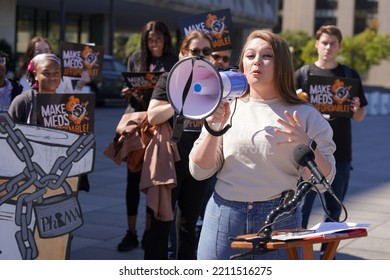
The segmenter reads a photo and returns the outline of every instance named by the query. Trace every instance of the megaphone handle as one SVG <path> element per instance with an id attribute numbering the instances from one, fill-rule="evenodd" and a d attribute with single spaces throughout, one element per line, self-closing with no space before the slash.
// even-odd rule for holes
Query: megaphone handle
<path id="1" fill-rule="evenodd" d="M 184 119 L 185 119 L 183 115 L 178 115 L 176 118 L 176 122 L 175 122 L 173 131 L 172 138 L 171 136 L 172 141 L 177 142 L 179 141 L 183 132 L 184 128 Z"/>
<path id="2" fill-rule="evenodd" d="M 218 131 L 216 131 L 211 128 L 210 127 L 205 119 L 202 121 L 204 121 L 204 125 L 206 129 L 211 135 L 216 136 L 216 137 L 221 136 L 226 133 L 229 128 L 230 130 L 231 125 L 229 124 L 226 125 L 222 130 Z M 222 124 L 218 123 L 220 124 L 216 124 L 220 126 Z"/>

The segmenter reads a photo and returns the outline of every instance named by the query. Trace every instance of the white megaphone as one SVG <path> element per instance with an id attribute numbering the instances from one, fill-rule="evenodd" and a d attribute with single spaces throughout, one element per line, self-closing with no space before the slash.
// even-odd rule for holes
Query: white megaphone
<path id="1" fill-rule="evenodd" d="M 247 91 L 248 85 L 245 75 L 237 70 L 218 71 L 210 62 L 201 57 L 188 57 L 177 62 L 173 67 L 168 76 L 167 83 L 167 93 L 169 102 L 178 114 L 182 114 L 185 118 L 195 120 L 204 119 L 214 112 L 222 100 L 227 100 L 239 97 Z"/>
<path id="2" fill-rule="evenodd" d="M 247 80 L 244 74 L 234 69 L 223 71 L 219 71 L 208 61 L 201 57 L 189 57 L 181 60 L 175 64 L 168 75 L 167 84 L 167 94 L 169 102 L 178 115 L 175 126 L 180 122 L 182 122 L 186 119 L 197 120 L 204 119 L 212 114 L 217 108 L 221 101 L 227 101 L 241 96 L 247 91 L 248 85 Z M 177 129 L 182 130 L 183 126 Z"/>

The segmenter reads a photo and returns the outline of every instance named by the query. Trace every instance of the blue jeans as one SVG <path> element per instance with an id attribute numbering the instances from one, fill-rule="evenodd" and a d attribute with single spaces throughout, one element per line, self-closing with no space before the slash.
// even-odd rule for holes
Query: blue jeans
<path id="1" fill-rule="evenodd" d="M 273 200 L 261 202 L 243 202 L 229 201 L 224 199 L 215 192 L 214 192 L 207 205 L 198 247 L 198 259 L 208 260 L 217 259 L 221 260 L 230 259 L 231 256 L 249 251 L 244 249 L 232 249 L 231 244 L 230 237 L 235 237 L 239 235 L 257 233 L 264 224 L 266 218 L 270 212 L 280 205 L 282 199 L 278 198 Z M 280 216 L 276 221 L 281 221 L 273 226 L 273 230 L 278 229 L 290 229 L 300 227 L 301 223 L 301 215 L 300 210 Z M 287 259 L 287 254 L 284 249 L 270 252 L 266 254 L 253 257 L 248 257 L 248 259 Z"/>
<path id="2" fill-rule="evenodd" d="M 336 174 L 333 182 L 332 183 L 332 188 L 335 194 L 340 201 L 343 202 L 348 189 L 351 167 L 351 162 L 347 161 L 337 161 L 336 164 Z M 323 194 L 325 202 L 326 209 L 329 213 L 329 216 L 326 215 L 325 222 L 338 222 L 340 218 L 342 207 L 333 197 L 332 195 L 327 192 Z M 307 227 L 310 215 L 317 193 L 314 191 L 310 191 L 306 196 L 302 205 L 302 227 L 306 228 Z"/>

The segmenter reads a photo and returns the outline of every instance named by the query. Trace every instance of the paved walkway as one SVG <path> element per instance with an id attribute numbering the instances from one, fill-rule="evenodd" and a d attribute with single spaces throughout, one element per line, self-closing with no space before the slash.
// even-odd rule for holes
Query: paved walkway
<path id="1" fill-rule="evenodd" d="M 336 256 L 338 260 L 346 259 L 350 260 L 361 259 L 390 259 L 390 132 L 390 115 L 385 116 L 367 116 L 363 122 L 353 124 L 354 150 L 353 170 L 350 185 L 350 189 L 345 202 L 348 213 L 348 222 L 369 223 L 368 237 L 341 242 Z M 128 252 L 117 252 L 116 247 L 123 237 L 126 231 L 125 187 L 126 173 L 125 165 L 119 166 L 103 155 L 103 151 L 112 140 L 117 122 L 124 111 L 123 107 L 107 107 L 103 108 L 97 108 L 95 116 L 96 156 L 94 172 L 89 175 L 92 190 L 88 193 L 79 192 L 80 203 L 83 211 L 84 225 L 74 233 L 71 249 L 70 259 L 75 260 L 143 260 L 143 251 L 140 247 Z M 145 195 L 142 194 L 139 210 L 139 220 L 137 228 L 140 240 L 143 232 L 145 217 Z M 309 227 L 322 221 L 323 213 L 317 200 L 316 206 L 309 222 Z"/>

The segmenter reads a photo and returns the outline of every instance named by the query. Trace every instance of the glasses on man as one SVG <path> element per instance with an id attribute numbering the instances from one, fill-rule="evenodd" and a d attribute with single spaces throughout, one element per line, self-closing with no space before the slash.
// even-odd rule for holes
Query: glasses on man
<path id="1" fill-rule="evenodd" d="M 221 56 L 217 54 L 213 54 L 215 55 L 211 55 L 214 60 L 217 61 L 220 59 L 223 59 L 221 60 L 225 63 L 228 63 L 230 59 L 230 57 L 228 56 Z"/>
<path id="2" fill-rule="evenodd" d="M 194 48 L 189 50 L 192 56 L 200 56 L 202 52 L 203 56 L 207 56 L 211 55 L 211 48 L 206 47 L 202 49 L 196 48 Z"/>
<path id="3" fill-rule="evenodd" d="M 6 58 L 4 57 L 0 57 L 0 65 L 5 65 L 6 63 Z"/>

